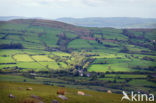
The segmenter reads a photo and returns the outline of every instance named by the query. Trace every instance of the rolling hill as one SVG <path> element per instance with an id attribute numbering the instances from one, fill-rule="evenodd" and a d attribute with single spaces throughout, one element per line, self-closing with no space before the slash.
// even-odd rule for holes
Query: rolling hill
<path id="1" fill-rule="evenodd" d="M 129 91 L 133 90 L 134 91 L 142 89 L 142 93 L 148 93 L 152 91 L 155 93 L 155 85 L 156 87 L 155 79 L 156 63 L 155 65 L 156 57 L 156 34 L 156 29 L 135 29 L 137 28 L 129 29 L 101 28 L 91 27 L 82 27 L 56 21 L 40 19 L 15 19 L 17 20 L 3 21 L 0 22 L 0 81 L 7 81 L 35 83 L 50 85 L 63 86 L 73 88 L 89 89 L 103 92 L 109 90 L 110 90 L 114 93 L 121 93 L 122 90 Z M 18 77 L 14 77 L 15 74 Z"/>
<path id="2" fill-rule="evenodd" d="M 104 54 L 105 55 L 118 53 L 120 58 L 125 56 L 121 53 L 130 54 L 151 55 L 155 56 L 155 41 L 156 37 L 155 35 L 156 29 L 125 29 L 103 28 L 89 28 L 81 27 L 61 22 L 48 20 L 38 19 L 18 19 L 14 20 L 6 21 L 1 21 L 0 24 L 0 49 L 5 50 L 11 49 L 15 51 L 19 50 L 20 53 L 22 49 L 25 50 L 38 50 L 43 51 L 46 53 L 55 51 L 56 52 L 65 52 L 70 54 L 71 52 L 84 50 L 94 54 L 95 55 L 94 53 L 97 53 L 97 55 L 96 59 L 99 55 L 100 58 L 105 58 Z M 26 61 L 35 61 L 35 59 L 40 57 L 43 58 L 48 62 L 53 61 L 47 59 L 50 58 L 54 59 L 48 55 L 46 56 L 48 57 L 46 60 L 46 57 L 40 56 L 39 57 L 33 56 L 35 57 L 31 56 L 30 57 L 31 53 L 27 53 L 27 55 L 23 55 L 23 57 L 27 58 Z M 126 71 L 130 69 L 128 68 L 132 68 L 135 66 L 129 67 L 122 66 L 124 67 L 118 66 L 124 69 L 115 69 L 119 67 L 114 65 L 114 70 L 117 71 L 121 71 L 119 70 Z M 97 63 L 93 64 L 94 65 L 90 65 L 89 68 L 90 71 L 94 71 L 96 66 L 97 66 L 101 65 Z M 14 61 L 21 61 L 16 58 L 16 54 L 12 55 L 11 59 L 12 57 Z M 103 71 L 103 69 L 102 69 L 98 71 Z M 17 55 L 17 57 L 21 57 L 19 56 Z M 44 63 L 42 66 L 45 65 Z M 152 64 L 152 59 L 151 62 Z M 99 67 L 102 68 L 104 67 Z"/>
<path id="3" fill-rule="evenodd" d="M 102 103 L 108 102 L 109 103 L 120 103 L 120 100 L 122 96 L 121 94 L 107 93 L 103 93 L 94 91 L 78 89 L 69 88 L 65 88 L 53 86 L 50 86 L 38 84 L 22 83 L 4 82 L 0 82 L 1 87 L 0 90 L 0 102 L 3 103 L 42 103 L 40 102 L 27 102 L 31 100 L 37 101 L 41 101 L 45 103 L 50 103 L 54 100 L 60 101 L 58 102 L 61 103 L 97 103 L 99 102 Z M 58 97 L 57 92 L 58 89 L 64 89 L 65 91 L 65 95 L 68 99 L 67 100 L 63 100 Z M 78 91 L 82 91 L 86 94 L 84 96 L 80 95 L 77 94 Z M 14 98 L 9 98 L 8 96 L 10 93 L 17 97 Z M 30 91 L 28 91 L 25 89 L 29 87 L 30 87 L 34 90 Z M 38 99 L 34 97 L 39 97 L 43 99 Z M 129 102 L 125 100 L 124 102 L 127 103 Z"/>

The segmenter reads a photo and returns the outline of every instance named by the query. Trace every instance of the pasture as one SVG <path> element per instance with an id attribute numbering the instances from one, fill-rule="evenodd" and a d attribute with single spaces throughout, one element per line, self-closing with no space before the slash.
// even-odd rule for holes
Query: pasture
<path id="1" fill-rule="evenodd" d="M 106 77 L 109 78 L 119 78 L 117 77 L 124 78 L 146 78 L 147 76 L 148 75 L 144 75 L 134 74 L 107 74 Z"/>
<path id="2" fill-rule="evenodd" d="M 50 61 L 54 61 L 51 59 L 47 57 L 49 56 L 41 55 L 36 55 L 31 57 L 36 61 L 40 62 L 45 61 L 49 62 Z"/>
<path id="3" fill-rule="evenodd" d="M 0 55 L 0 69 L 8 68 L 8 70 L 12 68 L 17 68 L 15 67 L 21 68 L 21 71 L 30 71 L 28 70 L 41 71 L 39 70 L 48 71 L 50 69 L 55 69 L 53 70 L 62 69 L 60 68 L 64 69 L 68 66 L 62 61 L 55 61 L 55 58 L 54 57 L 56 56 L 61 59 L 62 59 L 63 61 L 64 57 L 72 56 L 68 53 L 62 52 L 51 52 L 43 51 L 31 50 L 26 49 L 22 50 L 1 50 Z M 52 59 L 53 57 L 54 59 Z M 69 60 L 68 62 L 70 62 Z"/>
<path id="4" fill-rule="evenodd" d="M 78 49 L 83 48 L 94 48 L 87 42 L 89 41 L 81 39 L 77 39 L 72 41 L 68 44 L 68 48 L 74 48 Z"/>
<path id="5" fill-rule="evenodd" d="M 99 55 L 97 56 L 93 56 L 92 58 L 96 59 L 95 60 L 88 68 L 89 71 L 102 72 L 111 71 L 109 72 L 114 71 L 114 72 L 121 71 L 127 72 L 142 71 L 148 71 L 148 68 L 152 67 L 156 67 L 156 64 L 153 62 L 155 61 L 145 60 L 141 59 L 144 57 L 148 57 L 153 59 L 154 60 L 155 60 L 156 56 L 143 55 L 135 54 L 132 55 L 124 53 L 117 53 L 119 54 L 113 53 L 96 53 L 94 53 Z M 143 69 L 136 69 L 139 68 L 138 67 Z"/>
<path id="6" fill-rule="evenodd" d="M 37 20 L 18 20 L 13 22 L 7 21 L 6 23 L 2 23 L 0 28 L 0 82 L 0 103 L 18 103 L 25 98 L 29 98 L 31 94 L 37 95 L 42 97 L 45 103 L 50 103 L 52 99 L 57 99 L 61 103 L 119 103 L 121 98 L 119 94 L 111 94 L 99 92 L 84 90 L 86 93 L 92 96 L 80 96 L 76 95 L 77 90 L 72 88 L 77 87 L 79 88 L 90 89 L 100 91 L 104 91 L 110 89 L 113 91 L 120 92 L 124 89 L 128 91 L 141 89 L 145 92 L 154 91 L 155 89 L 155 82 L 156 54 L 155 29 L 139 29 L 135 30 L 127 29 L 101 28 L 88 28 L 78 27 L 66 24 L 59 23 L 51 21 Z M 70 86 L 71 88 L 67 88 L 67 97 L 70 99 L 66 101 L 59 100 L 56 93 L 58 87 L 54 86 L 49 86 L 33 84 L 27 84 L 30 83 L 35 83 L 42 84 L 66 86 Z M 12 73 L 22 73 L 31 74 L 33 72 L 38 73 L 35 79 L 31 79 L 30 80 L 31 76 L 26 77 L 20 76 L 15 77 L 16 74 L 12 75 Z M 13 99 L 7 97 L 10 92 L 18 98 Z M 32 87 L 35 91 L 25 91 L 25 87 Z M 24 89 L 21 91 L 17 90 L 21 85 Z M 1 74 L 5 73 L 10 73 L 10 75 L 1 75 Z M 28 82 L 26 83 L 14 83 L 16 82 Z"/>
<path id="7" fill-rule="evenodd" d="M 16 67 L 27 69 L 23 71 L 25 71 L 33 69 L 39 71 L 37 70 L 45 69 L 43 70 L 54 69 L 66 68 L 68 66 L 63 62 L 73 63 L 74 61 L 74 59 L 70 53 L 60 52 L 50 52 L 39 50 L 41 51 L 26 49 L 22 49 L 24 50 L 1 50 L 0 55 L 0 67 L 1 69 L 9 67 L 13 67 L 18 66 Z M 102 72 L 106 72 L 108 71 L 112 72 L 112 71 L 116 72 L 120 71 L 127 72 L 139 71 L 138 69 L 134 69 L 137 67 L 144 68 L 140 71 L 148 71 L 147 69 L 150 67 L 155 67 L 156 65 L 154 62 L 154 61 L 143 60 L 142 58 L 146 56 L 154 59 L 155 60 L 156 60 L 156 56 L 143 55 L 139 54 L 134 54 L 132 55 L 124 53 L 113 53 L 95 52 L 88 52 L 86 53 L 90 55 L 95 54 L 98 56 L 92 56 L 90 57 L 95 59 L 93 63 L 91 63 L 88 67 L 88 71 Z M 6 64 L 9 63 L 11 64 Z"/>
<path id="8" fill-rule="evenodd" d="M 77 94 L 77 93 L 79 90 L 78 89 L 64 88 L 61 87 L 63 89 L 65 89 L 65 96 L 69 98 L 66 100 L 61 100 L 61 99 L 57 97 L 57 90 L 61 88 L 60 87 L 43 85 L 37 84 L 22 83 L 4 82 L 0 82 L 1 87 L 0 90 L 0 102 L 3 103 L 19 103 L 23 100 L 27 98 L 33 99 L 31 97 L 31 95 L 35 95 L 41 97 L 43 102 L 45 103 L 49 103 L 54 99 L 60 102 L 61 103 L 100 103 L 106 103 L 104 102 L 111 103 L 120 103 L 120 102 L 122 95 L 118 94 L 115 94 L 111 93 L 111 94 L 99 92 L 87 90 L 80 90 L 82 91 L 89 96 L 82 96 Z M 16 97 L 14 98 L 9 98 L 8 96 L 10 93 L 14 95 Z M 34 90 L 30 91 L 28 91 L 25 89 L 29 87 L 30 87 Z M 128 103 L 128 101 L 123 101 L 126 103 Z"/>
<path id="9" fill-rule="evenodd" d="M 29 55 L 25 54 L 16 54 L 18 55 L 14 55 L 13 58 L 17 61 L 25 61 L 29 62 L 33 61 Z"/>

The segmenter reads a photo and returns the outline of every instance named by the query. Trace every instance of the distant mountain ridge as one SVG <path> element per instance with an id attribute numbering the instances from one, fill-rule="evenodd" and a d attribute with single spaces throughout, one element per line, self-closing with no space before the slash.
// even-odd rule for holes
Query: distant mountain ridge
<path id="1" fill-rule="evenodd" d="M 89 27 L 98 27 L 102 28 L 103 27 L 120 28 L 156 28 L 156 18 L 144 18 L 128 17 L 102 17 L 104 18 L 100 17 L 91 17 L 89 18 L 59 18 L 54 20 L 57 21 L 58 21 L 74 25 L 78 26 Z M 53 19 L 47 19 L 39 17 L 30 17 L 14 16 L 0 16 L 0 21 L 7 21 L 17 19 L 38 19 L 51 20 Z"/>
<path id="2" fill-rule="evenodd" d="M 0 16 L 0 21 L 6 21 L 16 19 L 26 19 L 26 17 L 14 16 Z"/>
<path id="3" fill-rule="evenodd" d="M 133 17 L 135 18 L 129 17 L 110 17 L 106 18 L 96 17 L 93 17 L 89 18 L 59 18 L 55 20 L 59 21 L 75 25 L 79 26 L 90 27 L 106 27 L 121 28 L 156 28 L 156 18 L 137 18 Z"/>
<path id="4" fill-rule="evenodd" d="M 7 21 L 17 19 L 42 19 L 44 18 L 36 17 L 29 17 L 17 16 L 0 16 L 0 21 Z"/>

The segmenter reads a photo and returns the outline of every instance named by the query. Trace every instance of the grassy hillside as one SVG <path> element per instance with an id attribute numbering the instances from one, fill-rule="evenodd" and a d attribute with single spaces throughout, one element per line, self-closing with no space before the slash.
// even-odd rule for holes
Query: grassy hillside
<path id="1" fill-rule="evenodd" d="M 20 20 L 4 21 L 0 23 L 0 75 L 1 81 L 9 81 L 8 77 L 12 81 L 21 82 L 28 81 L 36 83 L 52 85 L 58 85 L 77 88 L 90 89 L 98 91 L 102 91 L 111 90 L 115 93 L 120 93 L 124 90 L 129 91 L 137 91 L 141 88 L 143 93 L 150 93 L 151 91 L 155 91 L 156 80 L 155 76 L 156 72 L 156 63 L 155 65 L 156 57 L 156 36 L 155 38 L 156 29 L 125 29 L 103 28 L 91 28 L 79 27 L 59 22 L 47 20 L 35 19 L 18 19 Z M 14 75 L 21 76 L 20 78 L 26 78 L 18 80 L 14 76 Z"/>
<path id="2" fill-rule="evenodd" d="M 105 93 L 93 91 L 77 89 L 65 88 L 53 86 L 42 85 L 36 84 L 22 83 L 4 82 L 0 82 L 1 87 L 0 90 L 0 102 L 3 103 L 19 103 L 22 101 L 32 99 L 34 99 L 30 97 L 33 95 L 38 96 L 43 99 L 41 100 L 45 103 L 51 103 L 51 101 L 55 99 L 61 103 L 100 103 L 120 103 L 121 101 L 121 97 L 123 96 L 119 94 L 109 93 Z M 57 97 L 57 90 L 61 88 L 65 90 L 65 96 L 68 97 L 68 100 L 61 100 L 61 99 Z M 83 91 L 86 95 L 87 96 L 82 96 L 77 94 L 78 91 Z M 9 98 L 8 96 L 10 93 L 17 97 L 14 98 Z M 33 90 L 31 91 L 27 91 L 26 89 L 31 87 Z M 128 103 L 129 102 L 125 100 L 124 103 Z M 142 103 L 144 103 L 143 101 Z"/>
<path id="3" fill-rule="evenodd" d="M 154 29 L 124 29 L 102 28 L 87 28 L 79 27 L 59 22 L 47 20 L 35 19 L 18 19 L 20 20 L 1 21 L 0 28 L 0 59 L 1 61 L 0 68 L 5 71 L 10 68 L 20 68 L 21 71 L 26 71 L 32 69 L 36 71 L 42 70 L 57 69 L 61 69 L 70 68 L 70 64 L 73 64 L 75 58 L 70 54 L 75 51 L 80 51 L 84 50 L 88 56 L 96 61 L 89 63 L 89 65 L 86 64 L 89 71 L 103 72 L 110 71 L 110 72 L 115 71 L 122 71 L 127 72 L 138 71 L 144 71 L 149 72 L 155 68 L 156 50 L 155 36 L 156 30 Z M 66 53 L 69 55 L 64 55 Z M 84 64 L 88 62 L 86 61 Z"/>

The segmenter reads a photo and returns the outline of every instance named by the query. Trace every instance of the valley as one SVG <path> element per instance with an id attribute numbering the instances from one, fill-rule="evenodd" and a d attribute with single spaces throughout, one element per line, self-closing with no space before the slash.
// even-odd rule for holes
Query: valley
<path id="1" fill-rule="evenodd" d="M 2 21 L 0 23 L 0 84 L 6 81 L 10 83 L 10 82 L 14 81 L 16 83 L 22 82 L 29 83 L 42 84 L 61 87 L 82 89 L 86 89 L 103 92 L 110 90 L 114 93 L 121 94 L 123 90 L 128 92 L 133 91 L 140 91 L 144 93 L 152 93 L 156 94 L 156 29 L 123 29 L 107 28 L 85 27 L 81 27 L 55 21 L 38 19 L 16 19 L 18 20 Z"/>

